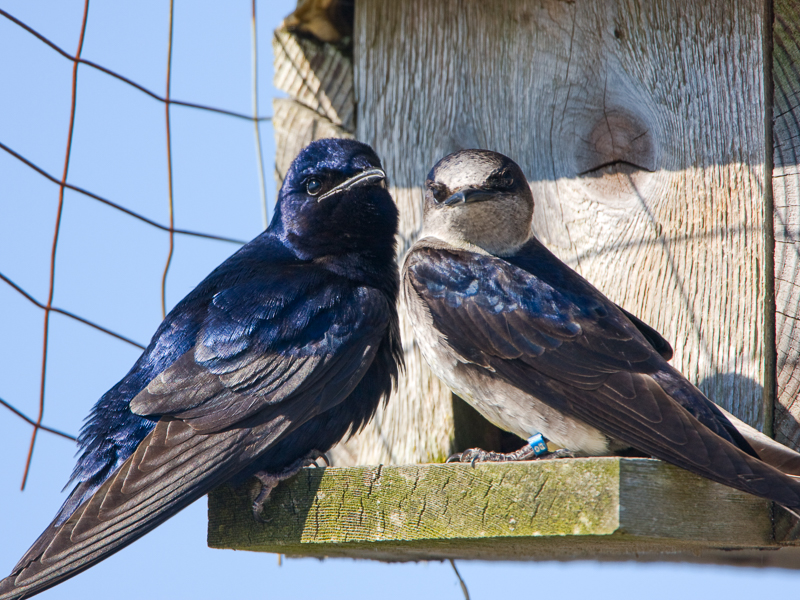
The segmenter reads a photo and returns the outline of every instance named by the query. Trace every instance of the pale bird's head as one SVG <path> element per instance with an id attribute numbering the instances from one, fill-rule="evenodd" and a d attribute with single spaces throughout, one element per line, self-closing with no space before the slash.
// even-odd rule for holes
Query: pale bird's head
<path id="1" fill-rule="evenodd" d="M 477 247 L 493 255 L 504 256 L 512 254 L 530 238 L 534 201 L 526 177 L 518 165 L 506 156 L 489 150 L 471 149 L 455 152 L 441 159 L 431 170 L 425 183 L 424 222 L 422 236 L 432 236 L 459 247 Z"/>

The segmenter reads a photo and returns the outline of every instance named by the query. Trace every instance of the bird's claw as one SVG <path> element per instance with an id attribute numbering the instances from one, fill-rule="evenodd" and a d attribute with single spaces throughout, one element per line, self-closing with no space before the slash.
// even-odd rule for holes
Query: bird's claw
<path id="1" fill-rule="evenodd" d="M 281 480 L 278 476 L 272 475 L 266 472 L 259 472 L 254 475 L 261 482 L 261 488 L 253 502 L 252 507 L 253 515 L 256 520 L 262 523 L 266 523 L 270 520 L 262 517 L 263 507 L 269 499 L 271 492 Z"/>
<path id="2" fill-rule="evenodd" d="M 565 448 L 561 448 L 554 451 L 548 454 L 537 458 L 548 459 L 574 458 L 575 458 L 575 454 L 571 451 Z"/>
<path id="3" fill-rule="evenodd" d="M 329 458 L 328 458 L 327 454 L 323 453 L 319 453 L 318 451 L 313 451 L 312 454 L 317 453 L 319 454 L 314 458 L 307 457 L 308 462 L 305 466 L 314 467 L 318 467 L 317 460 L 321 458 L 325 464 L 326 467 L 331 467 L 332 465 Z"/>
<path id="4" fill-rule="evenodd" d="M 488 451 L 478 448 L 471 448 L 459 453 L 454 454 L 449 457 L 446 462 L 454 462 L 469 463 L 473 466 L 478 462 L 506 462 L 512 460 L 509 456 L 503 453 Z"/>
<path id="5" fill-rule="evenodd" d="M 566 458 L 574 458 L 574 454 L 570 450 L 564 449 L 560 449 L 537 456 L 530 445 L 527 445 L 514 452 L 508 453 L 504 453 L 488 451 L 478 448 L 473 448 L 451 455 L 446 461 L 447 463 L 454 462 L 469 463 L 474 467 L 476 463 L 483 462 L 512 462 L 521 461 L 544 460 Z"/>
<path id="6" fill-rule="evenodd" d="M 321 457 L 327 466 L 331 466 L 329 460 L 325 454 L 317 450 L 313 450 L 304 457 L 292 463 L 279 473 L 272 473 L 264 471 L 253 474 L 261 482 L 261 488 L 253 502 L 252 507 L 254 518 L 261 523 L 266 523 L 270 521 L 262 516 L 263 508 L 269 498 L 272 491 L 280 482 L 293 476 L 299 472 L 303 467 L 312 466 L 316 466 L 316 461 Z"/>

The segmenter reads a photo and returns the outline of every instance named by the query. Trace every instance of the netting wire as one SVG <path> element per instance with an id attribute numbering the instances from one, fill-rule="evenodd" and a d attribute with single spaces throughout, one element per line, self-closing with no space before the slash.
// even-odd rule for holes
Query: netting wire
<path id="1" fill-rule="evenodd" d="M 25 489 L 37 437 L 40 431 L 76 441 L 75 436 L 43 424 L 45 405 L 45 387 L 48 359 L 48 347 L 51 313 L 58 313 L 140 349 L 144 349 L 144 345 L 72 312 L 53 305 L 55 288 L 56 262 L 65 190 L 72 190 L 169 234 L 169 249 L 161 281 L 161 304 L 162 316 L 166 315 L 166 286 L 174 249 L 174 238 L 176 234 L 232 243 L 242 245 L 242 240 L 189 230 L 176 228 L 174 214 L 170 106 L 177 105 L 217 113 L 253 122 L 260 188 L 261 211 L 266 225 L 268 212 L 259 123 L 271 120 L 271 116 L 258 116 L 257 69 L 256 1 L 252 0 L 253 115 L 248 115 L 215 107 L 171 98 L 174 0 L 170 0 L 169 15 L 169 35 L 167 57 L 166 93 L 163 97 L 115 71 L 81 57 L 89 14 L 89 0 L 85 0 L 78 45 L 75 55 L 71 55 L 36 30 L 0 8 L 0 15 L 27 32 L 73 63 L 70 114 L 63 172 L 59 179 L 15 151 L 0 140 L 1 149 L 43 177 L 59 186 L 58 204 L 50 257 L 49 280 L 47 301 L 42 303 L 0 271 L 0 280 L 44 312 L 44 323 L 38 409 L 36 419 L 29 417 L 7 400 L 0 398 L 0 404 L 12 414 L 33 427 L 20 489 Z M 110 200 L 68 182 L 77 100 L 79 65 L 94 69 L 119 80 L 165 105 L 169 217 L 168 226 L 157 222 Z"/>

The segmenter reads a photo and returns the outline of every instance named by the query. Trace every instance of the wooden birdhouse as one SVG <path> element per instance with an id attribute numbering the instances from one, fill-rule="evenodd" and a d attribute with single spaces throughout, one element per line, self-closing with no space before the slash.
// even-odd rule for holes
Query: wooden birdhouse
<path id="1" fill-rule="evenodd" d="M 535 198 L 534 233 L 556 254 L 613 300 L 660 331 L 676 349 L 672 364 L 710 398 L 740 418 L 795 449 L 800 445 L 800 156 L 800 2 L 784 0 L 737 0 L 713 3 L 672 0 L 578 0 L 356 1 L 352 17 L 342 3 L 306 1 L 275 35 L 276 84 L 291 97 L 274 101 L 278 181 L 299 149 L 315 138 L 349 136 L 371 144 L 383 160 L 401 216 L 399 250 L 401 257 L 420 231 L 424 177 L 439 158 L 461 148 L 490 148 L 512 157 L 526 173 Z M 783 547 L 793 536 L 791 520 L 779 511 L 774 521 L 768 503 L 650 460 L 598 459 L 547 465 L 389 467 L 396 464 L 435 463 L 470 445 L 504 447 L 515 444 L 448 391 L 427 369 L 406 321 L 402 324 L 407 369 L 396 394 L 365 430 L 332 451 L 335 465 L 381 464 L 385 467 L 307 472 L 278 491 L 269 511 L 280 527 L 250 526 L 242 491 L 221 490 L 211 496 L 211 545 L 316 555 L 372 556 L 381 558 L 626 556 L 636 550 L 649 561 L 667 551 L 682 559 L 800 566 L 800 555 L 789 549 L 763 554 L 751 549 Z M 305 522 L 335 516 L 344 529 L 312 534 Z M 482 512 L 484 521 L 447 515 L 447 501 L 468 514 Z"/>

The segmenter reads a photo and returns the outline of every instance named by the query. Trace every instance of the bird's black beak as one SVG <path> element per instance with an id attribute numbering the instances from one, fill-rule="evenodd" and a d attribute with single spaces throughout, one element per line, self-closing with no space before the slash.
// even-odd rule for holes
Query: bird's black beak
<path id="1" fill-rule="evenodd" d="M 490 199 L 494 194 L 492 191 L 478 188 L 465 187 L 449 196 L 442 204 L 448 206 L 455 205 L 461 203 L 468 203 L 477 202 Z"/>
<path id="2" fill-rule="evenodd" d="M 371 168 L 357 174 L 338 185 L 319 197 L 317 200 L 319 202 L 338 193 L 349 190 L 355 187 L 368 185 L 380 182 L 385 182 L 386 178 L 386 174 L 381 168 Z"/>

